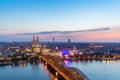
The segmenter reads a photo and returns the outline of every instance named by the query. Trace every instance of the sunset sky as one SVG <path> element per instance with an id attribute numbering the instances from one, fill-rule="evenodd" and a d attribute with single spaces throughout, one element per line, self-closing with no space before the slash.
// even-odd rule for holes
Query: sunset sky
<path id="1" fill-rule="evenodd" d="M 32 39 L 33 34 L 35 34 L 39 33 L 40 41 L 52 41 L 52 37 L 54 36 L 57 42 L 58 41 L 66 41 L 69 37 L 74 43 L 75 41 L 80 42 L 120 42 L 120 0 L 0 0 L 0 41 L 31 41 Z"/>

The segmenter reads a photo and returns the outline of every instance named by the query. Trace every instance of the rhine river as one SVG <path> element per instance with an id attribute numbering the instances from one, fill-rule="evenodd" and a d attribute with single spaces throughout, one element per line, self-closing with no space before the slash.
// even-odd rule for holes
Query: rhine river
<path id="1" fill-rule="evenodd" d="M 73 62 L 69 62 L 68 60 L 67 65 L 71 67 L 75 67 L 82 71 L 89 79 L 90 80 L 120 80 L 120 61 L 109 62 L 109 61 L 104 62 L 98 61 L 85 61 Z"/>
<path id="2" fill-rule="evenodd" d="M 120 80 L 120 61 L 110 62 L 106 61 L 108 62 L 94 61 L 81 61 L 75 62 L 77 61 L 72 62 L 68 61 L 65 61 L 66 65 L 69 67 L 75 67 L 81 70 L 89 79 L 90 80 Z M 53 80 L 55 79 L 53 74 L 50 73 L 47 69 L 42 63 L 36 64 L 31 64 L 28 63 L 24 64 L 20 64 L 16 66 L 9 66 L 11 65 L 5 66 L 0 66 L 0 80 Z"/>
<path id="3" fill-rule="evenodd" d="M 29 64 L 20 64 L 16 66 L 0 66 L 0 80 L 50 80 L 49 74 L 48 73 L 45 68 L 43 64 L 39 63 L 41 64 L 31 64 L 27 63 Z"/>

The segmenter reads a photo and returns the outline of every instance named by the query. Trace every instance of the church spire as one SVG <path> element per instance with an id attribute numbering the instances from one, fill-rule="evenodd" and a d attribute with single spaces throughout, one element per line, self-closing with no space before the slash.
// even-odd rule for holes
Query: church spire
<path id="1" fill-rule="evenodd" d="M 39 41 L 39 37 L 37 33 L 37 37 L 36 41 L 40 42 Z"/>
<path id="2" fill-rule="evenodd" d="M 32 48 L 33 52 L 37 53 L 40 52 L 41 46 L 39 43 L 39 35 L 37 34 L 38 35 L 33 35 L 33 37 Z"/>
<path id="3" fill-rule="evenodd" d="M 33 35 L 33 41 L 35 41 L 35 35 Z"/>

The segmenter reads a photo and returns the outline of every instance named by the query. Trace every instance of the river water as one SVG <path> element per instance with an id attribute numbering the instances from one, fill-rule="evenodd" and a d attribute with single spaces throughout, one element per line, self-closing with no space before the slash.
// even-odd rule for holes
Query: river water
<path id="1" fill-rule="evenodd" d="M 120 61 L 116 61 L 112 62 L 108 61 L 104 62 L 98 61 L 85 61 L 73 62 L 67 61 L 66 64 L 67 62 L 67 66 L 71 67 L 75 67 L 82 71 L 89 79 L 90 80 L 120 80 Z"/>
<path id="2" fill-rule="evenodd" d="M 45 69 L 45 66 L 42 64 L 41 63 L 37 64 L 32 64 L 26 63 L 28 64 L 20 64 L 16 66 L 0 66 L 0 80 L 50 80 L 49 74 L 48 73 Z"/>
<path id="3" fill-rule="evenodd" d="M 110 62 L 106 61 L 108 62 L 94 61 L 76 61 L 78 62 L 74 61 L 74 62 L 69 61 L 65 61 L 66 65 L 69 67 L 75 67 L 82 71 L 89 79 L 90 80 L 120 80 L 120 61 Z M 53 75 L 47 70 L 46 66 L 43 65 L 43 63 L 35 64 L 31 64 L 27 63 L 25 64 L 21 64 L 12 66 L 8 65 L 10 66 L 0 66 L 0 80 L 53 80 L 55 79 L 54 75 Z"/>

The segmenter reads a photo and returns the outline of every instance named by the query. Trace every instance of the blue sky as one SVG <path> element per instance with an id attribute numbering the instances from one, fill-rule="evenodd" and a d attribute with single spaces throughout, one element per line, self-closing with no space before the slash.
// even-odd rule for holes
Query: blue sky
<path id="1" fill-rule="evenodd" d="M 79 30 L 94 29 L 104 27 L 108 27 L 113 28 L 116 26 L 120 27 L 119 26 L 120 18 L 120 0 L 0 0 L 0 35 L 5 37 L 5 34 L 7 38 L 4 38 L 4 40 L 9 40 L 8 35 L 16 34 L 21 33 L 35 32 L 48 31 L 70 31 Z M 12 38 L 17 40 L 17 39 L 12 37 Z"/>

